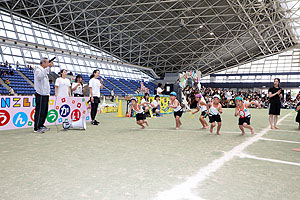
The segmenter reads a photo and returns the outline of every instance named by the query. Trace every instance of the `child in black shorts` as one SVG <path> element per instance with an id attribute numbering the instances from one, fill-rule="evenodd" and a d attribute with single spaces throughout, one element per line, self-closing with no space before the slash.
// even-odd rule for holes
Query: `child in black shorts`
<path id="1" fill-rule="evenodd" d="M 201 111 L 201 114 L 199 119 L 203 127 L 201 128 L 203 129 L 207 129 L 209 127 L 205 119 L 208 113 L 209 108 L 207 104 L 201 100 L 202 96 L 201 94 L 196 94 L 195 97 L 196 102 L 197 100 L 197 106 L 196 108 L 197 110 L 191 113 L 194 114 L 200 111 Z"/>
<path id="2" fill-rule="evenodd" d="M 144 123 L 148 126 L 149 126 L 149 123 L 147 122 L 145 113 L 143 109 L 143 106 L 146 104 L 150 104 L 146 102 L 145 102 L 141 104 L 139 104 L 138 105 L 137 100 L 134 96 L 131 100 L 131 107 L 129 111 L 129 116 L 131 116 L 131 112 L 133 109 L 136 113 L 136 120 L 137 124 L 141 126 L 143 130 L 145 128 Z"/>
<path id="3" fill-rule="evenodd" d="M 220 135 L 220 131 L 222 123 L 220 114 L 222 114 L 222 107 L 220 103 L 220 99 L 221 99 L 219 95 L 214 95 L 213 98 L 212 102 L 209 105 L 209 121 L 211 124 L 210 130 L 211 134 L 213 132 L 213 128 L 216 126 L 215 122 L 217 122 L 217 135 Z"/>
<path id="4" fill-rule="evenodd" d="M 251 130 L 251 134 L 254 134 L 254 128 L 251 126 L 250 125 L 251 113 L 250 115 L 249 109 L 252 104 L 255 105 L 260 109 L 261 109 L 261 106 L 257 103 L 253 101 L 250 102 L 244 105 L 243 98 L 239 96 L 235 98 L 236 105 L 235 116 L 239 116 L 239 120 L 238 124 L 241 131 L 242 131 L 241 135 L 244 135 L 245 133 L 245 132 L 244 128 L 247 128 Z"/>
<path id="5" fill-rule="evenodd" d="M 171 92 L 170 95 L 170 102 L 169 107 L 172 108 L 173 108 L 175 120 L 176 122 L 176 130 L 180 129 L 179 128 L 182 124 L 180 120 L 181 117 L 183 113 L 183 111 L 179 101 L 176 98 L 177 94 L 175 92 Z"/>

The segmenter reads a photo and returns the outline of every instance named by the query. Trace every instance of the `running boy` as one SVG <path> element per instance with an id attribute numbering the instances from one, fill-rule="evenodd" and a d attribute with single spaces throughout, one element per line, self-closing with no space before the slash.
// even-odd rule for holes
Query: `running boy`
<path id="1" fill-rule="evenodd" d="M 137 100 L 135 97 L 131 98 L 131 107 L 129 111 L 129 116 L 131 116 L 131 112 L 133 109 L 136 113 L 136 120 L 137 124 L 141 126 L 143 130 L 145 128 L 144 123 L 148 126 L 149 126 L 149 124 L 146 119 L 146 116 L 144 112 L 143 107 L 145 104 L 149 104 L 147 102 L 141 103 L 143 104 L 139 104 L 138 105 Z"/>
<path id="2" fill-rule="evenodd" d="M 201 114 L 199 119 L 203 127 L 201 128 L 203 129 L 207 129 L 209 127 L 205 119 L 207 117 L 209 108 L 207 104 L 200 99 L 202 99 L 202 95 L 201 94 L 197 94 L 195 95 L 195 99 L 197 102 L 197 108 L 196 106 L 197 110 L 191 113 L 193 114 L 193 115 L 201 110 Z"/>
<path id="3" fill-rule="evenodd" d="M 223 113 L 221 104 L 220 103 L 221 98 L 220 97 L 219 95 L 214 95 L 213 98 L 212 102 L 209 105 L 209 121 L 211 124 L 210 129 L 210 133 L 212 133 L 215 126 L 216 126 L 215 122 L 217 122 L 217 135 L 220 135 L 220 131 L 222 123 L 220 114 L 222 114 Z"/>
<path id="4" fill-rule="evenodd" d="M 176 98 L 177 94 L 175 92 L 171 92 L 170 95 L 170 103 L 169 107 L 172 108 L 173 108 L 175 120 L 176 122 L 176 130 L 180 129 L 179 128 L 182 124 L 180 120 L 181 117 L 183 113 L 182 108 L 179 101 Z"/>
<path id="5" fill-rule="evenodd" d="M 239 114 L 239 120 L 238 124 L 241 131 L 242 131 L 241 135 L 244 135 L 245 133 L 244 127 L 245 128 L 247 128 L 251 130 L 251 134 L 254 134 L 254 129 L 251 125 L 250 127 L 250 121 L 251 115 L 249 111 L 249 109 L 251 105 L 255 105 L 260 109 L 261 109 L 261 105 L 256 102 L 252 101 L 248 103 L 244 103 L 242 97 L 239 96 L 235 98 L 236 105 L 235 116 L 238 116 Z"/>

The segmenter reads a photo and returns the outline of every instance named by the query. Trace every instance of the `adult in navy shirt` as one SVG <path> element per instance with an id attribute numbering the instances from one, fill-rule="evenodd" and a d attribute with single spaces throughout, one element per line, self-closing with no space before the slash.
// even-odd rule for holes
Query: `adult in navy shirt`
<path id="1" fill-rule="evenodd" d="M 279 78 L 275 78 L 274 81 L 274 86 L 268 90 L 269 100 L 269 120 L 271 128 L 272 129 L 279 129 L 277 126 L 278 119 L 278 115 L 280 115 L 281 101 L 281 100 L 283 96 L 283 91 L 281 87 L 280 89 L 280 80 Z"/>

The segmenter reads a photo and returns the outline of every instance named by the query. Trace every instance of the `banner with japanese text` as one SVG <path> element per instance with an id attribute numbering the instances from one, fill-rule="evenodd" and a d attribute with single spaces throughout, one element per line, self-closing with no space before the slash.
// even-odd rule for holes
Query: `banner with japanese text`
<path id="1" fill-rule="evenodd" d="M 26 128 L 33 127 L 35 110 L 35 96 L 0 96 L 0 130 L 8 130 L 20 128 Z M 50 96 L 49 101 L 49 107 L 46 121 L 44 125 L 55 125 L 60 124 L 67 120 L 71 121 L 76 121 L 85 116 L 86 121 L 90 121 L 90 115 L 88 111 L 88 97 L 67 97 L 65 98 Z"/>

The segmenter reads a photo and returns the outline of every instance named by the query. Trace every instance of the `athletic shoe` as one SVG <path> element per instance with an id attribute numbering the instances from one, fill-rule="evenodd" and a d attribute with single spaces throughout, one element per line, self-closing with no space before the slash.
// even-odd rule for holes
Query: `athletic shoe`
<path id="1" fill-rule="evenodd" d="M 45 132 L 43 129 L 37 129 L 39 130 L 34 130 L 34 133 L 40 133 L 41 134 Z"/>
<path id="2" fill-rule="evenodd" d="M 41 129 L 45 131 L 50 131 L 50 128 L 45 127 L 47 126 L 42 126 Z"/>
<path id="3" fill-rule="evenodd" d="M 97 125 L 98 127 L 98 123 L 95 121 L 91 122 L 92 125 Z"/>
<path id="4" fill-rule="evenodd" d="M 96 120 L 94 120 L 97 124 L 101 123 Z"/>

